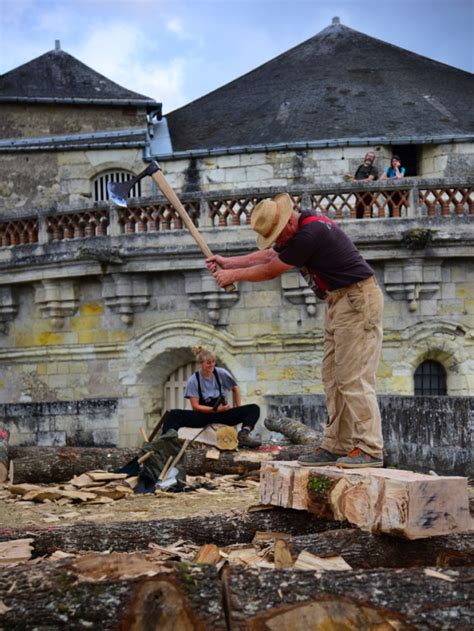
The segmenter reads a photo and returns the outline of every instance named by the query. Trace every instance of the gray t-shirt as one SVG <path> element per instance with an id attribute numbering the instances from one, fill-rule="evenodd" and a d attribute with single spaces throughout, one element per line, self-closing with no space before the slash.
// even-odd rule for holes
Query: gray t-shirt
<path id="1" fill-rule="evenodd" d="M 199 372 L 199 377 L 203 399 L 206 400 L 218 397 L 220 394 L 218 386 L 214 375 L 213 373 L 208 381 Z M 220 367 L 216 367 L 221 386 L 223 396 L 227 398 L 227 393 L 231 390 L 233 386 L 237 385 L 236 381 L 226 369 Z M 194 397 L 199 398 L 199 390 L 195 372 L 188 380 L 186 386 L 184 395 L 186 398 L 190 398 Z"/>

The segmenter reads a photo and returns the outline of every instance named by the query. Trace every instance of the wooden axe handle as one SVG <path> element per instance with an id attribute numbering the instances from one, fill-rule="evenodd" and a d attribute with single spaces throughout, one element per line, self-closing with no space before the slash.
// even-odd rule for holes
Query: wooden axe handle
<path id="1" fill-rule="evenodd" d="M 161 170 L 154 172 L 151 176 L 163 194 L 174 207 L 178 213 L 203 253 L 206 258 L 213 256 L 212 252 L 204 239 L 192 221 L 187 212 L 174 191 L 168 183 Z M 224 287 L 225 292 L 235 292 L 237 287 L 233 284 L 231 284 Z"/>

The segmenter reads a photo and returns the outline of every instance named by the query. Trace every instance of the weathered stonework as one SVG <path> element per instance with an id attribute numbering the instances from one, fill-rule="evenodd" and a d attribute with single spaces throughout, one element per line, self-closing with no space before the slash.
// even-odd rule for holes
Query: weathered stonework
<path id="1" fill-rule="evenodd" d="M 240 283 L 236 295 L 220 291 L 203 267 L 202 256 L 185 230 L 95 238 L 85 249 L 81 238 L 55 244 L 14 246 L 15 258 L 1 262 L 3 276 L 14 291 L 18 312 L 9 314 L 8 328 L 0 338 L 0 402 L 8 404 L 20 401 L 75 401 L 113 397 L 119 401 L 116 416 L 118 441 L 122 446 L 139 444 L 141 426 L 151 430 L 164 407 L 164 386 L 174 370 L 194 360 L 190 348 L 198 343 L 215 349 L 221 364 L 230 369 L 240 383 L 244 402 L 257 401 L 265 411 L 266 395 L 322 394 L 321 373 L 324 304 L 310 296 L 295 271 L 267 283 Z M 434 236 L 428 248 L 413 251 L 400 244 L 413 220 L 345 221 L 341 223 L 374 268 L 385 297 L 384 340 L 377 387 L 379 393 L 413 395 L 413 373 L 424 359 L 436 359 L 446 368 L 450 395 L 468 395 L 474 392 L 474 338 L 472 324 L 474 318 L 472 242 L 466 235 L 467 222 L 459 218 L 418 219 L 416 225 L 434 230 Z M 254 248 L 254 235 L 249 227 L 240 226 L 202 230 L 213 251 L 237 254 Z M 118 261 L 101 264 L 95 255 L 99 252 L 119 252 Z M 410 287 L 419 286 L 415 310 Z M 58 308 L 61 312 L 62 327 L 57 327 Z"/>

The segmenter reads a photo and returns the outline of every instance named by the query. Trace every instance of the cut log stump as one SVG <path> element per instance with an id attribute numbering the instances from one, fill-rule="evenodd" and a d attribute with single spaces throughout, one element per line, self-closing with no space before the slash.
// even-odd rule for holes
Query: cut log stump
<path id="1" fill-rule="evenodd" d="M 468 496 L 468 480 L 462 477 L 433 476 L 407 471 L 375 468 L 343 469 L 336 467 L 311 467 L 301 466 L 296 462 L 274 462 L 262 464 L 260 498 L 261 503 L 308 511 L 329 519 L 346 520 L 369 532 L 382 532 L 411 539 L 415 539 L 468 531 L 471 527 Z"/>

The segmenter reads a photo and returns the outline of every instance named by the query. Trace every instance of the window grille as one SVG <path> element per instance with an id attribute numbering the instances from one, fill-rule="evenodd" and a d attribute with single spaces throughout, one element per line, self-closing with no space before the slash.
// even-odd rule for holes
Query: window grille
<path id="1" fill-rule="evenodd" d="M 414 375 L 414 385 L 415 395 L 429 396 L 430 395 L 447 395 L 447 378 L 445 369 L 438 361 L 428 360 L 420 364 L 417 368 Z"/>
<path id="2" fill-rule="evenodd" d="M 169 410 L 174 409 L 192 409 L 189 400 L 184 397 L 184 393 L 187 382 L 189 378 L 198 368 L 196 362 L 192 362 L 180 367 L 171 374 L 165 384 L 164 389 L 164 393 L 165 409 Z"/>
<path id="3" fill-rule="evenodd" d="M 115 171 L 108 171 L 100 174 L 93 179 L 93 189 L 94 201 L 100 202 L 101 201 L 109 201 L 109 196 L 107 188 L 107 182 L 122 182 L 127 181 L 132 178 L 135 174 L 122 170 L 117 170 Z M 132 188 L 129 195 L 130 198 L 141 197 L 141 181 L 138 181 Z"/>

